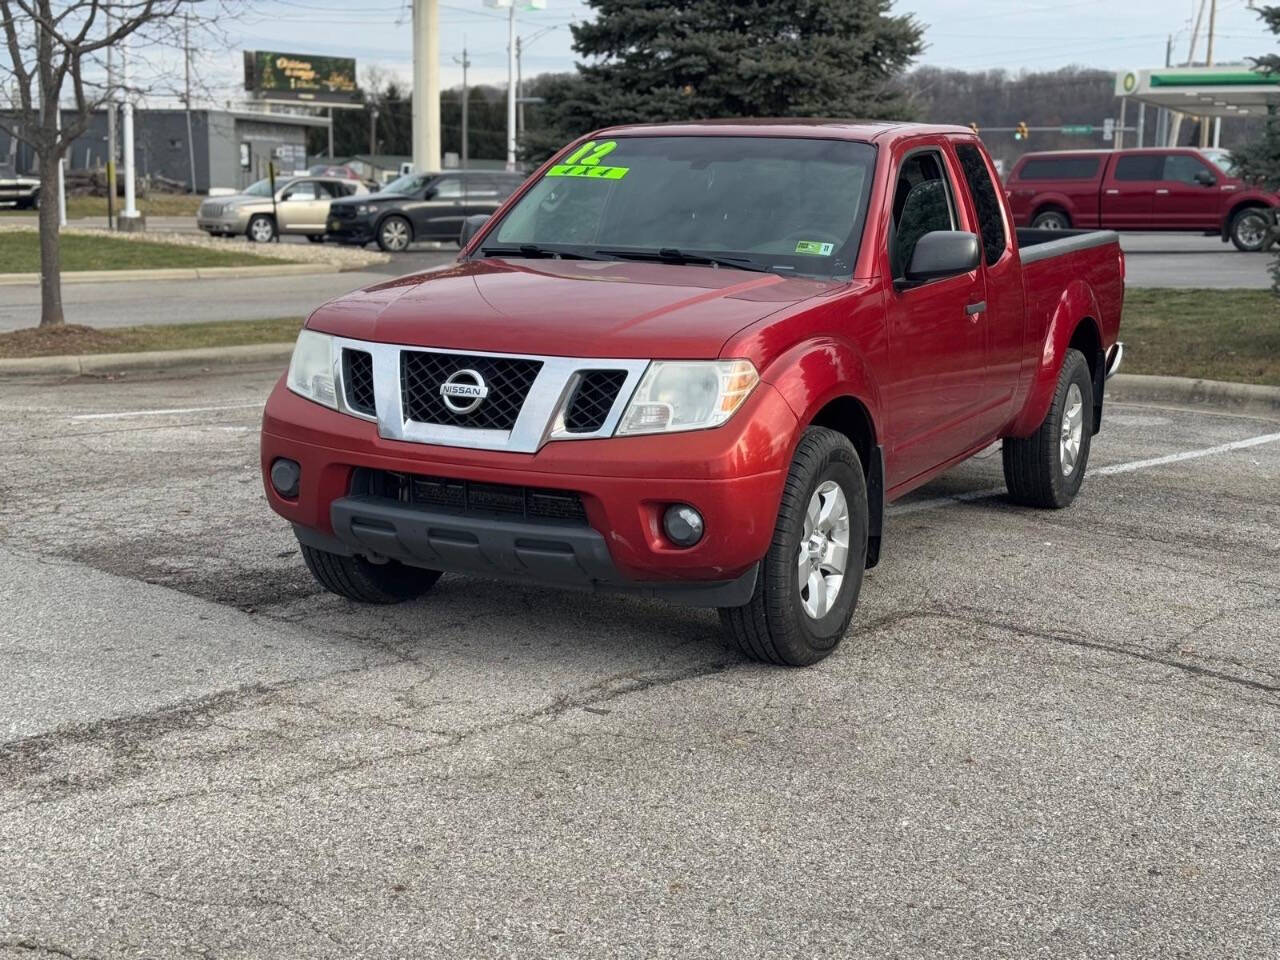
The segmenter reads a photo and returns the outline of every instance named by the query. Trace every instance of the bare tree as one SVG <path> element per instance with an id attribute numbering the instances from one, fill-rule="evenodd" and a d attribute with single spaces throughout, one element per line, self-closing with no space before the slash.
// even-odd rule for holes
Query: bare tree
<path id="1" fill-rule="evenodd" d="M 0 127 L 31 146 L 39 159 L 40 187 L 39 230 L 41 258 L 41 327 L 60 324 L 64 321 L 61 288 L 61 266 L 58 204 L 52 201 L 58 194 L 58 167 L 73 142 L 88 130 L 94 113 L 113 99 L 114 92 L 105 79 L 100 60 L 107 49 L 138 33 L 156 43 L 164 31 L 181 30 L 183 17 L 198 5 L 199 0 L 64 0 L 0 0 L 0 24 L 10 63 L 0 62 L 0 77 L 8 72 L 11 106 L 0 119 Z M 64 112 L 61 107 L 63 89 L 69 83 L 74 104 Z"/>

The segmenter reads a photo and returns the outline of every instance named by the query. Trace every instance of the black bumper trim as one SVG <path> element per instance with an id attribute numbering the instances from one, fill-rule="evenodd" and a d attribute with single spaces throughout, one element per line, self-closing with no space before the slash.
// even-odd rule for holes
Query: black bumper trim
<path id="1" fill-rule="evenodd" d="M 734 607 L 748 603 L 755 589 L 758 564 L 735 580 L 660 582 L 624 580 L 611 559 L 604 537 L 591 527 L 482 517 L 405 506 L 382 498 L 353 495 L 334 501 L 330 512 L 335 538 L 294 526 L 300 543 L 344 554 L 372 554 L 429 569 L 538 583 L 565 589 L 614 591 L 644 595 L 700 607 Z"/>

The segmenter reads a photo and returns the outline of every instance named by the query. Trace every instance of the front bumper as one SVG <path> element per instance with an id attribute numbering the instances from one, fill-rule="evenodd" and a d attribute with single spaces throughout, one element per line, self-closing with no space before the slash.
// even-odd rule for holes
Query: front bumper
<path id="1" fill-rule="evenodd" d="M 377 424 L 333 411 L 293 394 L 280 381 L 264 413 L 261 459 L 266 494 L 271 507 L 294 525 L 304 543 L 309 536 L 349 552 L 388 556 L 431 569 L 521 577 L 560 586 L 678 592 L 700 586 L 715 590 L 740 580 L 737 589 L 754 587 L 754 567 L 769 549 L 797 422 L 787 403 L 774 389 L 763 382 L 729 424 L 714 430 L 665 435 L 550 442 L 534 454 L 467 449 L 386 439 L 379 436 Z M 587 523 L 572 529 L 561 524 L 443 514 L 382 497 L 353 496 L 353 476 L 358 468 L 578 493 Z M 706 532 L 698 545 L 682 550 L 664 539 L 661 515 L 671 503 L 690 503 L 704 516 Z M 302 467 L 298 496 L 283 498 L 269 484 L 270 465 L 280 456 L 296 461 Z"/>
<path id="2" fill-rule="evenodd" d="M 326 220 L 326 232 L 328 236 L 340 242 L 355 243 L 366 243 L 375 239 L 374 230 L 372 221 L 364 217 L 353 219 L 339 218 L 331 216 Z"/>
<path id="3" fill-rule="evenodd" d="M 228 233 L 237 234 L 246 232 L 248 223 L 248 216 L 227 215 L 215 217 L 197 217 L 197 225 L 199 229 L 212 234 Z"/>

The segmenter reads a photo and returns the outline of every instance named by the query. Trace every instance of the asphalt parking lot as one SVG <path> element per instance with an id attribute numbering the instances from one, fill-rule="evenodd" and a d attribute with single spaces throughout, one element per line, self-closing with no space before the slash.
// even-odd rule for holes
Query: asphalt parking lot
<path id="1" fill-rule="evenodd" d="M 815 669 L 783 670 L 747 663 L 724 644 L 715 615 L 626 598 L 553 593 L 449 575 L 425 600 L 397 608 L 365 609 L 319 592 L 261 493 L 256 453 L 259 406 L 276 372 L 250 369 L 224 376 L 39 385 L 0 382 L 0 742 L 0 957 L 909 957 L 1277 957 L 1280 943 L 1280 421 L 1118 403 L 1110 408 L 1080 501 L 1063 513 L 1014 508 L 999 495 L 999 454 L 970 462 L 892 509 L 886 546 L 842 650 Z"/>

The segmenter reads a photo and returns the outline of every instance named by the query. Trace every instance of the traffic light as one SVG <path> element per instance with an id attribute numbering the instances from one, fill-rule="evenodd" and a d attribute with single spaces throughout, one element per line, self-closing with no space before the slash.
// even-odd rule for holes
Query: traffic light
<path id="1" fill-rule="evenodd" d="M 1029 129 L 1027 124 L 1024 120 L 1017 123 L 1014 134 L 1015 140 L 1024 141 L 1029 139 Z"/>
<path id="2" fill-rule="evenodd" d="M 978 124 L 976 122 L 972 122 L 968 125 L 975 135 L 979 135 L 980 132 Z"/>

